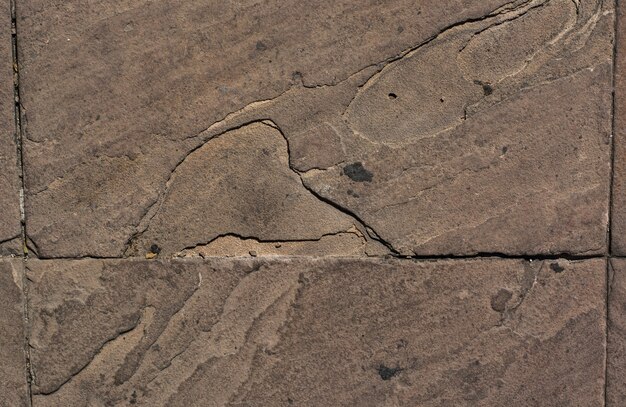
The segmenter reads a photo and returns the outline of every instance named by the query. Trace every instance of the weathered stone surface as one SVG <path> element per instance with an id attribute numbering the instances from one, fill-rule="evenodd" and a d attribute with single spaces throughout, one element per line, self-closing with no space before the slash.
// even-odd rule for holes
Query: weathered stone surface
<path id="1" fill-rule="evenodd" d="M 615 79 L 614 122 L 614 166 L 612 200 L 611 235 L 611 252 L 616 255 L 626 255 L 626 31 L 626 23 L 624 19 L 626 15 L 626 4 L 618 1 L 618 10 L 615 64 Z"/>
<path id="2" fill-rule="evenodd" d="M 295 90 L 265 105 L 256 105 L 219 124 L 216 132 L 261 117 L 271 117 L 288 138 L 307 128 L 311 111 L 316 111 L 315 122 L 326 122 L 341 135 L 344 163 L 321 170 L 306 171 L 314 162 L 300 169 L 306 186 L 357 216 L 400 253 L 409 255 L 468 254 L 483 252 L 518 254 L 569 252 L 581 255 L 606 252 L 611 120 L 611 66 L 613 13 L 608 3 L 559 1 L 546 3 L 534 2 L 524 8 L 448 30 L 427 44 L 405 55 L 369 78 L 352 77 L 356 92 L 349 80 L 333 89 Z M 327 110 L 311 108 L 331 99 Z"/>
<path id="3" fill-rule="evenodd" d="M 352 218 L 318 199 L 303 186 L 298 174 L 290 168 L 287 142 L 279 130 L 266 123 L 254 123 L 239 129 L 233 130 L 211 140 L 192 153 L 173 171 L 164 194 L 147 217 L 143 232 L 133 239 L 133 246 L 146 253 L 152 245 L 157 245 L 163 254 L 167 255 L 211 241 L 221 236 L 233 235 L 265 241 L 296 240 L 317 240 L 325 236 L 347 231 L 355 226 Z"/>
<path id="4" fill-rule="evenodd" d="M 364 234 L 354 226 L 345 232 L 323 236 L 316 240 L 269 242 L 262 241 L 252 238 L 242 238 L 235 236 L 222 236 L 205 245 L 196 246 L 176 253 L 176 257 L 192 257 L 196 256 L 207 257 L 213 257 L 224 256 L 228 257 L 241 256 L 287 255 L 294 256 L 334 257 L 339 256 L 380 256 L 389 254 L 388 249 L 375 241 L 367 240 Z"/>
<path id="5" fill-rule="evenodd" d="M 304 181 L 321 194 L 356 213 L 383 238 L 404 254 L 465 254 L 495 251 L 510 253 L 597 252 L 604 250 L 607 201 L 608 154 L 608 136 L 610 132 L 610 14 L 598 21 L 593 14 L 585 26 L 584 12 L 574 26 L 561 27 L 564 34 L 547 33 L 553 42 L 524 60 L 517 57 L 520 30 L 530 33 L 559 26 L 558 13 L 572 13 L 572 3 L 555 2 L 512 21 L 481 32 L 483 23 L 461 27 L 407 56 L 367 82 L 349 105 L 343 116 L 359 138 L 349 143 L 347 163 L 359 163 L 371 173 L 371 182 L 358 182 L 342 175 L 346 167 L 308 174 Z M 520 60 L 519 69 L 495 81 L 489 71 L 498 71 L 508 58 L 490 58 L 475 51 L 471 43 L 482 43 L 483 49 L 492 50 L 496 43 L 510 53 L 509 58 Z M 461 48 L 456 65 L 445 62 Z M 585 186 L 578 184 L 579 177 L 586 178 Z M 431 96 L 434 89 L 441 97 Z M 586 46 L 581 48 L 580 35 Z"/>
<path id="6" fill-rule="evenodd" d="M 609 277 L 610 287 L 609 292 L 607 356 L 607 407 L 616 407 L 626 404 L 626 259 L 620 258 L 615 258 L 610 260 L 610 272 Z"/>
<path id="7" fill-rule="evenodd" d="M 0 263 L 0 386 L 0 406 L 7 407 L 27 406 L 28 395 L 27 390 L 27 368 L 25 354 L 25 345 L 23 319 L 22 282 L 22 261 L 3 259 Z"/>
<path id="8" fill-rule="evenodd" d="M 559 406 L 566 405 L 595 406 L 603 404 L 605 332 L 605 261 L 601 259 L 578 261 L 535 261 L 490 259 L 423 262 L 391 260 L 323 259 L 232 259 L 156 261 L 120 260 L 28 261 L 32 359 L 36 381 L 34 385 L 34 406 L 72 405 L 205 406 L 351 405 L 368 406 L 395 405 Z"/>
<path id="9" fill-rule="evenodd" d="M 240 2 L 230 5 L 199 1 L 131 2 L 123 0 L 87 6 L 78 1 L 25 0 L 19 9 L 22 91 L 27 120 L 25 147 L 28 232 L 34 247 L 42 257 L 141 254 L 146 243 L 139 238 L 170 239 L 171 252 L 210 241 L 218 233 L 211 225 L 177 223 L 179 214 L 159 212 L 159 226 L 147 222 L 162 203 L 186 200 L 171 191 L 189 191 L 190 185 L 175 185 L 176 172 L 198 154 L 208 154 L 222 137 L 232 137 L 269 118 L 289 142 L 289 164 L 302 178 L 307 189 L 354 219 L 326 225 L 326 230 L 345 231 L 344 223 L 359 224 L 368 239 L 381 239 L 402 254 L 465 254 L 478 252 L 533 253 L 599 253 L 604 251 L 608 200 L 613 2 L 556 0 L 424 1 L 417 7 L 410 1 L 313 1 L 303 8 L 291 2 Z M 307 240 L 320 234 L 292 219 L 281 239 Z M 222 197 L 203 197 L 228 207 L 261 199 L 232 193 Z M 262 219 L 250 208 L 246 236 L 263 240 Z M 250 177 L 251 165 L 240 164 L 237 176 Z M 240 145 L 240 154 L 254 154 L 249 146 Z M 241 218 L 220 222 L 220 227 L 234 224 Z M 311 212 L 324 205 L 311 202 Z"/>
<path id="10" fill-rule="evenodd" d="M 21 246 L 20 242 L 21 232 L 19 201 L 19 194 L 20 184 L 18 176 L 17 148 L 15 142 L 14 100 L 13 89 L 12 45 L 11 32 L 11 20 L 9 0 L 1 0 L 0 5 L 3 11 L 0 15 L 0 255 L 15 254 L 19 253 Z"/>

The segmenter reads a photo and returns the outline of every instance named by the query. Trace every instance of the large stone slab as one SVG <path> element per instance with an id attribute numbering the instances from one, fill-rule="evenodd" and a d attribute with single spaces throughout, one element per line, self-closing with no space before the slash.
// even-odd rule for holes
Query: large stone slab
<path id="1" fill-rule="evenodd" d="M 0 261 L 0 388 L 0 407 L 28 406 L 27 375 L 27 365 L 25 355 L 24 319 L 22 289 L 22 260 L 11 260 L 5 259 Z"/>
<path id="2" fill-rule="evenodd" d="M 19 197 L 20 184 L 17 148 L 15 142 L 16 132 L 14 116 L 14 88 L 10 6 L 8 0 L 1 0 L 0 5 L 3 11 L 0 15 L 0 256 L 20 253 L 21 247 L 21 221 Z"/>
<path id="3" fill-rule="evenodd" d="M 618 1 L 618 12 L 615 62 L 614 117 L 614 166 L 612 202 L 611 233 L 611 252 L 616 255 L 626 255 L 626 31 L 626 21 L 626 4 Z"/>
<path id="4" fill-rule="evenodd" d="M 478 252 L 591 254 L 606 251 L 611 117 L 612 2 L 595 0 L 467 1 L 463 0 L 359 2 L 317 0 L 302 6 L 299 2 L 132 1 L 102 2 L 85 6 L 81 1 L 24 0 L 18 10 L 23 101 L 26 111 L 26 211 L 30 243 L 41 257 L 105 256 L 174 254 L 237 252 L 251 241 L 260 252 L 278 243 L 287 243 L 281 253 L 318 253 L 325 239 L 339 240 L 337 254 L 399 253 L 404 255 L 469 254 Z M 322 216 L 323 225 L 312 226 L 303 216 Z M 266 135 L 265 145 L 242 142 Z M 268 192 L 256 175 L 272 185 Z M 220 156 L 215 164 L 204 159 Z"/>
<path id="5" fill-rule="evenodd" d="M 184 259 L 171 261 L 121 260 L 28 261 L 32 365 L 35 375 L 33 406 L 135 405 L 140 406 L 253 406 L 416 405 L 422 406 L 461 405 L 488 406 L 600 406 L 604 396 L 606 265 L 603 259 L 535 261 L 492 259 L 416 262 L 411 260 L 337 259 Z"/>

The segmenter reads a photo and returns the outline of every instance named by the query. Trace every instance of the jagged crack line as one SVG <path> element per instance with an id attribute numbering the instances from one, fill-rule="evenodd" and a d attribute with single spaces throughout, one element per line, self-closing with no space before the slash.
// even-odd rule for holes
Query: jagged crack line
<path id="1" fill-rule="evenodd" d="M 396 55 L 379 62 L 368 65 L 360 69 L 346 78 L 332 85 L 314 86 L 307 86 L 302 83 L 301 85 L 306 88 L 317 88 L 327 86 L 336 86 L 345 82 L 367 70 L 373 67 L 378 67 L 377 71 L 368 78 L 358 88 L 364 87 L 378 74 L 387 66 L 403 58 L 429 43 L 448 31 L 455 28 L 469 23 L 482 21 L 508 12 L 515 11 L 531 3 L 534 0 L 530 0 L 515 6 L 511 10 L 506 7 L 510 5 L 515 5 L 516 2 L 508 3 L 491 12 L 485 16 L 467 19 L 447 26 L 436 34 L 423 41 L 417 45 L 404 50 Z M 215 135 L 204 140 L 185 155 L 175 166 L 166 183 L 166 187 L 163 194 L 154 202 L 149 206 L 144 215 L 135 228 L 140 228 L 154 205 L 161 204 L 172 176 L 180 164 L 190 155 L 209 141 L 229 131 L 235 130 L 250 124 L 272 119 L 265 117 L 256 117 L 255 119 L 227 128 Z M 237 111 L 229 113 L 222 119 L 212 124 L 208 127 L 200 132 L 184 139 L 193 139 L 199 137 L 211 129 L 247 110 L 253 105 L 268 103 L 280 97 L 290 91 L 293 86 L 275 97 L 258 101 L 252 102 Z M 143 230 L 139 230 L 132 235 L 128 240 L 123 251 L 126 253 L 132 244 L 147 228 L 147 225 Z M 353 217 L 358 219 L 356 215 L 348 213 L 345 208 L 338 207 L 336 203 L 331 203 L 325 200 L 325 202 L 334 206 Z M 324 199 L 311 190 L 303 183 L 304 187 L 312 193 L 319 199 L 324 200 Z M 149 218 L 147 222 L 149 224 L 152 219 L 160 209 L 158 208 Z M 354 97 L 347 106 L 346 112 L 358 94 L 357 91 Z M 382 241 L 380 242 L 389 247 L 389 244 Z M 392 251 L 396 252 L 394 248 Z"/>
<path id="2" fill-rule="evenodd" d="M 289 160 L 289 167 L 298 177 L 303 187 L 319 200 L 331 206 L 337 210 L 352 218 L 360 224 L 365 230 L 370 229 L 375 236 L 369 233 L 368 234 L 371 238 L 385 245 L 393 255 L 400 255 L 400 253 L 389 243 L 382 239 L 378 233 L 373 228 L 363 221 L 360 217 L 350 210 L 323 196 L 305 184 L 299 172 L 292 166 L 290 158 L 291 156 L 291 152 L 288 138 L 286 136 L 283 132 L 275 123 L 270 120 L 268 120 L 271 124 L 260 122 L 275 129 L 279 132 L 286 142 Z"/>
<path id="3" fill-rule="evenodd" d="M 372 64 L 359 71 L 359 72 L 377 65 L 380 69 L 369 77 L 363 84 L 359 86 L 359 89 L 365 88 L 379 77 L 388 66 L 403 59 L 411 56 L 425 46 L 452 30 L 468 24 L 480 22 L 505 14 L 518 11 L 518 9 L 522 8 L 534 2 L 534 0 L 529 0 L 510 10 L 505 9 L 506 5 L 499 8 L 486 15 L 480 17 L 470 18 L 454 23 L 444 28 L 438 32 L 415 46 L 408 48 L 396 55 L 380 62 L 376 64 Z M 543 5 L 543 3 L 539 5 L 531 7 L 510 20 L 523 16 L 532 9 Z M 344 111 L 348 111 L 350 107 L 360 92 L 357 92 Z M 490 25 L 484 29 L 490 28 Z M 514 2 L 507 4 L 514 4 Z"/>
<path id="4" fill-rule="evenodd" d="M 105 346 L 114 341 L 123 335 L 131 332 L 137 328 L 140 324 L 141 318 L 138 318 L 133 324 L 132 326 L 119 332 L 113 337 L 107 340 L 98 348 L 96 352 L 91 359 L 76 371 L 73 373 L 65 380 L 53 389 L 49 391 L 42 391 L 35 393 L 38 395 L 51 395 L 59 391 L 68 383 L 75 377 L 79 375 L 83 371 L 94 361 L 104 348 Z"/>
<path id="5" fill-rule="evenodd" d="M 179 160 L 171 171 L 166 181 L 163 191 L 155 201 L 151 203 L 140 220 L 135 227 L 136 232 L 131 235 L 127 241 L 124 248 L 124 253 L 127 253 L 131 247 L 133 242 L 139 238 L 148 228 L 153 218 L 158 214 L 163 203 L 168 193 L 173 176 L 180 165 L 190 156 L 204 146 L 210 141 L 215 139 L 227 133 L 244 127 L 252 124 L 261 122 L 269 119 L 255 119 L 227 129 L 205 140 L 192 149 Z M 156 206 L 155 210 L 152 209 Z"/>
<path id="6" fill-rule="evenodd" d="M 221 234 L 207 241 L 183 248 L 179 252 L 196 249 L 200 247 L 207 246 L 221 238 L 230 237 L 234 237 L 241 240 L 253 240 L 259 243 L 287 243 L 310 242 L 319 242 L 325 237 L 332 236 L 336 236 L 344 234 L 349 234 L 358 235 L 357 233 L 346 230 L 347 231 L 341 231 L 325 233 L 316 238 L 304 239 L 264 239 L 249 235 L 243 235 L 232 232 Z"/>
<path id="7" fill-rule="evenodd" d="M 365 71 L 372 68 L 379 68 L 371 76 L 367 78 L 363 84 L 359 85 L 359 88 L 363 87 L 384 68 L 388 65 L 397 61 L 433 41 L 443 34 L 452 29 L 469 23 L 478 22 L 504 14 L 517 11 L 536 0 L 528 0 L 507 10 L 507 6 L 516 4 L 516 2 L 508 3 L 504 5 L 484 16 L 467 19 L 450 25 L 418 44 L 408 48 L 395 55 L 374 63 L 369 64 L 359 69 L 345 78 L 331 84 L 315 85 L 308 85 L 301 81 L 289 87 L 284 91 L 275 96 L 270 98 L 253 101 L 238 110 L 228 113 L 221 119 L 213 123 L 203 130 L 193 135 L 187 137 L 183 140 L 193 139 L 198 137 L 225 122 L 248 110 L 257 105 L 269 103 L 278 99 L 295 88 L 302 87 L 308 89 L 315 89 L 338 86 L 346 82 L 359 75 Z M 543 5 L 544 3 L 531 7 L 523 13 L 512 18 L 510 20 L 518 18 L 532 9 Z"/>

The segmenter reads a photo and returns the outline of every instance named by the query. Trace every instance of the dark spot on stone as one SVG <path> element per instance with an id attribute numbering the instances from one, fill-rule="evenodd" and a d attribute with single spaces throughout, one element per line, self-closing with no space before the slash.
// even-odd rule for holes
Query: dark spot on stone
<path id="1" fill-rule="evenodd" d="M 288 398 L 287 399 L 288 404 L 291 404 L 289 405 L 293 404 L 294 401 L 292 400 L 294 399 Z"/>
<path id="2" fill-rule="evenodd" d="M 404 31 L 404 27 L 403 26 L 399 26 L 397 29 L 398 34 L 402 33 Z"/>
<path id="3" fill-rule="evenodd" d="M 256 50 L 260 51 L 264 51 L 267 50 L 267 47 L 263 42 L 259 41 L 256 44 Z"/>
<path id="4" fill-rule="evenodd" d="M 492 94 L 494 89 L 493 88 L 489 83 L 483 82 L 479 80 L 474 80 L 474 84 L 482 86 L 484 95 L 487 96 Z"/>
<path id="5" fill-rule="evenodd" d="M 259 271 L 262 268 L 263 264 L 264 263 L 259 262 L 255 262 L 252 266 L 250 270 L 246 271 L 249 274 Z"/>
<path id="6" fill-rule="evenodd" d="M 152 244 L 150 247 L 150 251 L 155 254 L 159 254 L 161 252 L 161 248 L 156 244 Z"/>
<path id="7" fill-rule="evenodd" d="M 348 195 L 358 198 L 359 196 L 359 194 L 358 194 L 352 190 L 350 189 L 348 189 L 347 192 Z"/>
<path id="8" fill-rule="evenodd" d="M 497 312 L 501 312 L 505 311 L 507 302 L 512 298 L 512 294 L 508 289 L 501 288 L 491 299 L 491 306 L 493 310 Z"/>
<path id="9" fill-rule="evenodd" d="M 356 162 L 351 164 L 347 165 L 343 168 L 343 174 L 347 176 L 352 180 L 358 182 L 371 182 L 373 178 L 373 174 L 371 172 L 364 168 L 361 162 Z"/>
<path id="10" fill-rule="evenodd" d="M 445 100 L 442 96 L 440 99 L 441 104 L 442 103 L 446 102 L 445 101 Z"/>
<path id="11" fill-rule="evenodd" d="M 507 150 L 508 152 L 508 148 L 507 146 L 503 146 L 502 149 L 502 154 L 506 154 Z"/>
<path id="12" fill-rule="evenodd" d="M 269 156 L 270 154 L 269 150 L 268 150 L 264 148 L 263 147 L 262 152 L 265 156 Z"/>
<path id="13" fill-rule="evenodd" d="M 392 92 L 393 93 L 389 93 L 388 96 L 388 97 L 390 100 L 394 100 L 397 99 L 397 95 L 396 94 Z"/>
<path id="14" fill-rule="evenodd" d="M 561 266 L 557 263 L 552 263 L 551 262 L 550 267 L 554 272 L 559 273 L 563 272 L 565 269 L 565 268 Z"/>
<path id="15" fill-rule="evenodd" d="M 301 82 L 303 79 L 303 74 L 300 72 L 298 71 L 294 71 L 292 75 L 292 79 L 297 82 Z"/>
<path id="16" fill-rule="evenodd" d="M 380 376 L 382 380 L 389 380 L 403 370 L 404 369 L 398 368 L 400 367 L 390 368 L 381 364 L 377 369 L 378 373 Z"/>
<path id="17" fill-rule="evenodd" d="M 137 402 L 137 395 L 136 391 L 133 391 L 131 397 L 130 404 L 136 404 Z"/>

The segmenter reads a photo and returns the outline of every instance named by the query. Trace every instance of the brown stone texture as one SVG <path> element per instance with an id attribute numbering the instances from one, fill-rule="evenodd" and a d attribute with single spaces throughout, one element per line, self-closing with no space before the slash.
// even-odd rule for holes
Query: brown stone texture
<path id="1" fill-rule="evenodd" d="M 612 0 L 264 0 L 217 1 L 213 0 L 3 0 L 0 25 L 0 165 L 0 407 L 219 406 L 512 406 L 626 406 L 626 227 L 626 3 Z"/>
<path id="2" fill-rule="evenodd" d="M 26 406 L 28 402 L 27 377 L 27 367 L 25 355 L 25 342 L 23 318 L 24 314 L 24 306 L 22 292 L 22 264 L 21 260 L 0 259 L 0 407 L 13 407 Z"/>
<path id="3" fill-rule="evenodd" d="M 534 261 L 487 258 L 483 259 L 426 261 L 369 259 L 248 259 L 108 260 L 28 260 L 27 267 L 29 302 L 31 361 L 34 373 L 33 406 L 225 406 L 392 406 L 575 406 L 601 406 L 604 398 L 606 265 L 604 259 Z"/>
<path id="4" fill-rule="evenodd" d="M 614 108 L 614 157 L 611 230 L 611 250 L 613 254 L 622 256 L 626 255 L 626 31 L 626 22 L 623 20 L 626 14 L 626 3 L 618 2 L 617 14 L 616 47 L 614 66 L 615 73 L 614 80 L 615 91 Z"/>
<path id="5" fill-rule="evenodd" d="M 609 201 L 613 25 L 613 2 L 597 0 L 467 0 L 313 1 L 223 2 L 195 0 L 81 2 L 77 0 L 23 0 L 18 9 L 21 88 L 24 110 L 24 145 L 27 231 L 31 246 L 40 257 L 184 255 L 211 247 L 207 253 L 219 252 L 235 238 L 257 242 L 244 250 L 266 253 L 275 244 L 287 244 L 281 254 L 318 254 L 322 240 L 337 240 L 336 254 L 469 255 L 477 253 L 594 255 L 605 252 Z"/>
<path id="6" fill-rule="evenodd" d="M 14 117 L 14 85 L 12 59 L 11 14 L 8 0 L 1 0 L 0 4 L 2 11 L 0 15 L 0 256 L 20 253 L 21 246 L 21 222 L 19 194 L 20 187 L 18 157 L 16 143 L 16 130 Z"/>
<path id="7" fill-rule="evenodd" d="M 608 330 L 607 351 L 608 355 L 607 362 L 607 407 L 613 407 L 621 406 L 626 404 L 626 259 L 622 258 L 619 259 L 615 258 L 610 261 L 609 287 Z"/>

